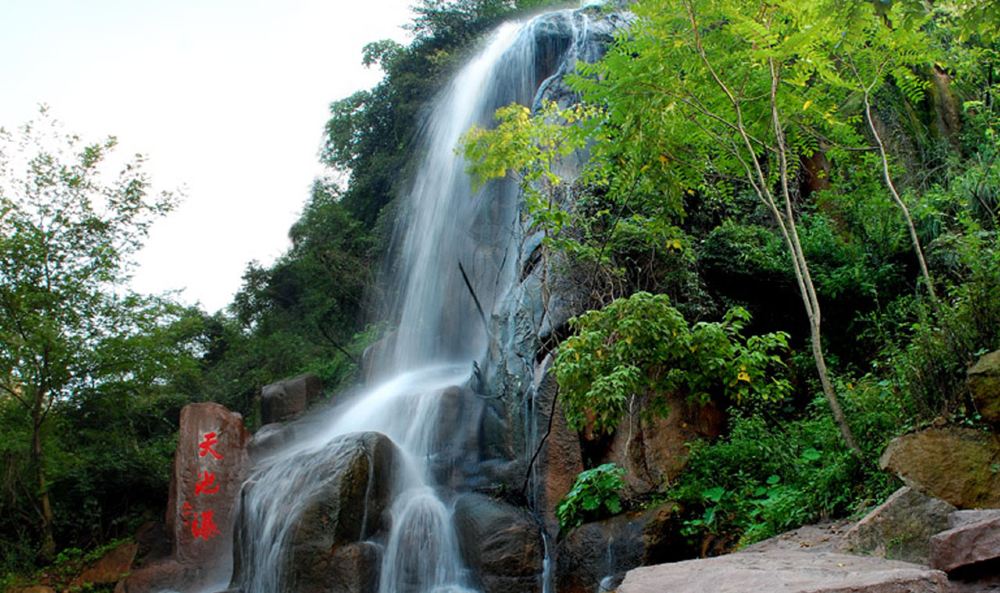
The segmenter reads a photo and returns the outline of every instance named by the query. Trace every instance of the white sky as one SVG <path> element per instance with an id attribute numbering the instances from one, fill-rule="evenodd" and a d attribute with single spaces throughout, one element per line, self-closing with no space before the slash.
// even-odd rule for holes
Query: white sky
<path id="1" fill-rule="evenodd" d="M 160 189 L 184 188 L 186 198 L 179 208 L 156 224 L 141 256 L 133 287 L 144 293 L 182 290 L 180 300 L 214 311 L 228 304 L 250 259 L 269 263 L 288 248 L 287 231 L 301 210 L 314 177 L 323 171 L 316 158 L 330 102 L 375 84 L 382 72 L 360 66 L 363 44 L 389 37 L 405 43 L 408 34 L 399 27 L 410 20 L 409 0 L 0 0 L 0 126 L 15 127 L 35 116 L 39 102 L 48 104 L 67 129 L 94 141 L 109 134 L 118 136 L 120 154 L 145 153 L 155 186 Z"/>

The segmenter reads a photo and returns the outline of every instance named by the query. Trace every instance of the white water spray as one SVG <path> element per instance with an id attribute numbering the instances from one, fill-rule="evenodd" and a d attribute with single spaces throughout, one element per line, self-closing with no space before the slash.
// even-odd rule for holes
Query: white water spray
<path id="1" fill-rule="evenodd" d="M 569 10 L 498 28 L 480 52 L 462 68 L 438 98 L 423 127 L 420 164 L 404 204 L 394 250 L 398 255 L 387 316 L 399 325 L 394 337 L 375 362 L 379 384 L 359 396 L 352 405 L 337 409 L 330 423 L 267 459 L 257 468 L 243 496 L 239 586 L 244 593 L 282 593 L 288 590 L 287 575 L 282 573 L 298 518 L 328 480 L 330 456 L 351 453 L 330 448 L 357 446 L 342 436 L 368 430 L 385 434 L 398 446 L 402 460 L 395 470 L 390 528 L 387 534 L 370 533 L 368 510 L 358 524 L 357 541 L 375 539 L 382 553 L 378 593 L 458 593 L 475 590 L 459 549 L 450 509 L 432 475 L 430 460 L 439 452 L 452 427 L 440 426 L 442 395 L 451 387 L 468 385 L 474 361 L 482 359 L 488 340 L 488 314 L 518 278 L 517 188 L 511 183 L 494 183 L 474 197 L 463 159 L 456 151 L 460 138 L 472 125 L 488 125 L 496 108 L 516 101 L 530 106 L 544 78 L 567 69 L 566 59 L 573 59 L 583 17 Z M 565 35 L 537 49 L 541 29 L 557 25 Z"/>

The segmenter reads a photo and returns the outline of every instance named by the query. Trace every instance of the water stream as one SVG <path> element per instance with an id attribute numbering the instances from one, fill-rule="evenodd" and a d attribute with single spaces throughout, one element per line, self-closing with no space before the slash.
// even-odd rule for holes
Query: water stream
<path id="1" fill-rule="evenodd" d="M 384 315 L 398 327 L 375 360 L 375 385 L 329 415 L 328 423 L 260 463 L 249 482 L 267 486 L 247 489 L 240 505 L 245 533 L 238 563 L 244 567 L 238 584 L 244 593 L 277 593 L 289 590 L 282 567 L 292 532 L 304 505 L 317 493 L 331 447 L 343 446 L 341 436 L 367 430 L 385 434 L 399 447 L 403 461 L 395 474 L 389 533 L 375 537 L 381 550 L 378 593 L 438 593 L 472 591 L 473 583 L 458 546 L 447 493 L 435 480 L 429 464 L 451 427 L 439 427 L 441 395 L 450 387 L 467 385 L 475 362 L 484 357 L 489 337 L 487 325 L 491 311 L 519 278 L 519 214 L 517 187 L 507 182 L 491 184 L 474 196 L 463 158 L 455 152 L 460 138 L 473 124 L 488 125 L 496 108 L 516 101 L 531 106 L 552 75 L 565 71 L 574 58 L 584 16 L 568 9 L 499 27 L 438 96 L 424 126 L 415 177 L 405 197 L 392 251 L 399 256 L 391 268 L 390 302 Z M 367 515 L 361 522 L 359 541 L 370 538 Z"/>

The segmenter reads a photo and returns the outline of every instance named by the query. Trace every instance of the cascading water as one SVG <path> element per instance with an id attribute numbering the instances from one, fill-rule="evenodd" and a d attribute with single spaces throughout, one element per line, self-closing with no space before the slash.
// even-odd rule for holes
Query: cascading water
<path id="1" fill-rule="evenodd" d="M 531 105 L 547 77 L 566 69 L 574 58 L 583 14 L 566 10 L 537 17 L 526 23 L 502 25 L 440 95 L 424 126 L 420 165 L 404 203 L 393 251 L 397 253 L 388 317 L 398 323 L 398 329 L 374 361 L 378 385 L 330 412 L 328 423 L 260 462 L 243 492 L 236 583 L 244 593 L 279 593 L 290 590 L 284 568 L 303 508 L 322 491 L 329 478 L 329 459 L 350 453 L 349 434 L 370 430 L 386 435 L 398 446 L 401 461 L 395 465 L 387 533 L 374 533 L 368 508 L 352 528 L 354 541 L 372 541 L 381 551 L 378 593 L 445 593 L 471 590 L 475 581 L 463 563 L 452 520 L 448 491 L 435 481 L 432 465 L 452 427 L 440 426 L 441 404 L 447 389 L 468 384 L 474 363 L 485 355 L 488 317 L 497 301 L 512 289 L 519 271 L 517 188 L 509 183 L 494 183 L 474 197 L 463 159 L 455 151 L 462 135 L 473 125 L 488 125 L 496 108 L 515 101 Z M 553 28 L 565 34 L 553 37 Z"/>

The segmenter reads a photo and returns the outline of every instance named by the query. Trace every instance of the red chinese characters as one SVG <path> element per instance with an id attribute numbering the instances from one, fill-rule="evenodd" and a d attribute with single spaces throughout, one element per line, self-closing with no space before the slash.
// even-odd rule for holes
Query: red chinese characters
<path id="1" fill-rule="evenodd" d="M 214 518 L 214 510 L 208 509 L 197 511 L 191 503 L 186 501 L 182 507 L 181 516 L 184 523 L 190 530 L 193 538 L 207 541 L 221 534 Z M 214 495 L 220 493 L 220 485 L 216 481 L 216 474 L 208 470 L 199 472 L 199 480 L 195 483 L 194 496 L 198 497 Z M 220 460 L 224 457 L 215 447 L 220 444 L 218 434 L 213 431 L 204 434 L 202 440 L 198 446 L 198 458 L 204 458 L 211 456 L 207 461 Z"/>
<path id="2" fill-rule="evenodd" d="M 199 457 L 204 457 L 210 453 L 217 461 L 224 457 L 216 451 L 212 446 L 218 443 L 218 439 L 215 432 L 209 432 L 204 435 L 203 440 L 199 445 Z"/>
<path id="3" fill-rule="evenodd" d="M 219 485 L 215 483 L 215 474 L 211 472 L 205 471 L 201 473 L 201 479 L 195 485 L 195 495 L 207 494 L 215 494 L 219 492 Z"/>

